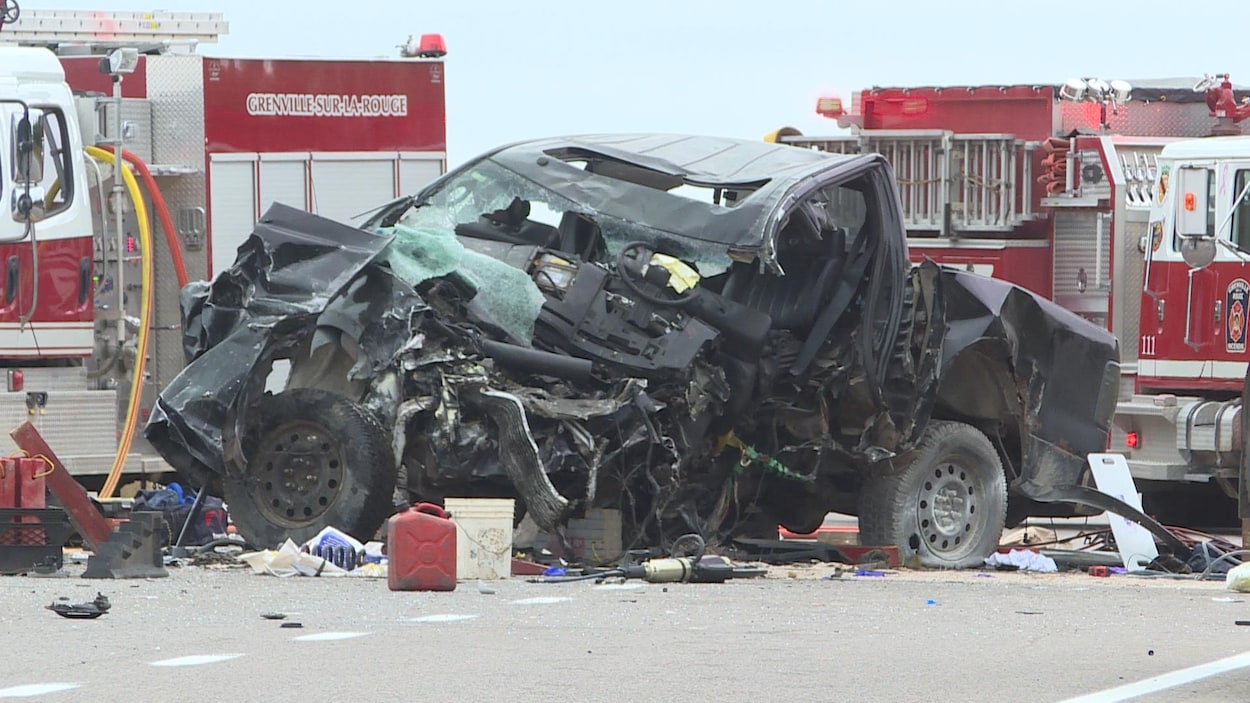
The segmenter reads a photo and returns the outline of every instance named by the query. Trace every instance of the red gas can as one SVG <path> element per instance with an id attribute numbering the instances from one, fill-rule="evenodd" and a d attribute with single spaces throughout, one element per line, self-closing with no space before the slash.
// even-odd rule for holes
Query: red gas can
<path id="1" fill-rule="evenodd" d="M 453 591 L 456 586 L 457 539 L 455 525 L 444 510 L 437 505 L 423 503 L 391 517 L 387 523 L 388 561 L 388 587 L 396 591 Z"/>
<path id="2" fill-rule="evenodd" d="M 47 507 L 46 498 L 46 477 L 50 472 L 50 462 L 40 457 L 20 458 L 17 462 L 17 484 L 18 504 L 21 508 L 34 509 L 43 509 Z"/>
<path id="3" fill-rule="evenodd" d="M 18 507 L 18 459 L 11 457 L 0 457 L 0 509 Z"/>

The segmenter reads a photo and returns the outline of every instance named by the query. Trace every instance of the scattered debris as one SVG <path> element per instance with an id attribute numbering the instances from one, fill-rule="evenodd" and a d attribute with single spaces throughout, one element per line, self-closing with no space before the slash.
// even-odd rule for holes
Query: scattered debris
<path id="1" fill-rule="evenodd" d="M 1242 599 L 1227 597 L 1216 597 L 1212 598 L 1212 602 L 1227 603 L 1240 603 L 1245 601 Z"/>
<path id="2" fill-rule="evenodd" d="M 267 574 L 280 577 L 303 576 L 317 576 L 338 577 L 347 575 L 347 571 L 337 566 L 326 559 L 301 551 L 295 543 L 289 539 L 276 550 L 267 550 L 242 554 L 236 557 L 250 566 L 255 574 Z"/>
<path id="3" fill-rule="evenodd" d="M 1025 615 L 1040 615 L 1045 614 L 1041 611 L 1017 610 L 1019 611 L 1014 611 L 1018 614 Z"/>
<path id="4" fill-rule="evenodd" d="M 1245 593 L 1250 593 L 1250 563 L 1246 563 L 1237 566 L 1229 570 L 1225 578 L 1227 590 Z"/>
<path id="5" fill-rule="evenodd" d="M 63 617 L 73 619 L 94 619 L 108 613 L 111 608 L 111 604 L 108 598 L 101 593 L 97 593 L 96 598 L 90 602 L 71 605 L 63 602 L 55 602 L 45 607 Z M 65 597 L 61 597 L 62 601 L 69 600 Z"/>
<path id="6" fill-rule="evenodd" d="M 496 589 L 488 585 L 484 582 L 479 580 L 477 583 L 477 589 L 479 593 L 486 595 L 492 595 L 496 593 Z"/>
<path id="7" fill-rule="evenodd" d="M 995 553 L 985 560 L 985 565 L 993 567 L 1006 566 L 1016 570 L 1043 573 L 1055 573 L 1059 570 L 1054 560 L 1037 552 L 1030 550 L 1013 549 L 1008 554 Z"/>
<path id="8" fill-rule="evenodd" d="M 288 538 L 278 549 L 244 553 L 233 558 L 251 567 L 254 574 L 267 574 L 280 577 L 302 576 L 319 577 L 335 577 L 352 576 L 378 578 L 387 578 L 387 563 L 374 561 L 373 551 L 380 555 L 380 545 L 362 545 L 358 551 L 353 546 L 340 550 L 334 547 L 324 546 L 320 549 L 325 556 L 319 556 L 310 552 L 311 546 L 307 542 L 302 548 Z M 339 564 L 353 565 L 345 568 Z"/>
<path id="9" fill-rule="evenodd" d="M 1104 578 L 1110 576 L 1110 569 L 1106 566 L 1098 565 L 1089 567 L 1088 572 L 1087 570 L 1088 575 L 1095 577 L 1100 577 Z"/>
<path id="10" fill-rule="evenodd" d="M 227 569 L 232 568 L 246 568 L 247 564 L 237 559 L 241 553 L 241 549 L 221 551 L 214 549 L 205 549 L 194 552 L 189 558 L 187 562 L 190 566 Z"/>
<path id="11" fill-rule="evenodd" d="M 267 612 L 260 615 L 263 619 L 270 620 L 284 620 L 288 617 L 286 614 L 277 612 Z"/>
<path id="12" fill-rule="evenodd" d="M 302 623 L 293 621 L 281 623 L 280 628 L 283 629 L 299 629 L 303 628 Z"/>

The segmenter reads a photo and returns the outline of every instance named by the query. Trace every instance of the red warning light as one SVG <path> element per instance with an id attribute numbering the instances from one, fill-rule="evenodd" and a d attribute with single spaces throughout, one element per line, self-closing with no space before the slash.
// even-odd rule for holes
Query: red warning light
<path id="1" fill-rule="evenodd" d="M 1140 444 L 1140 435 L 1136 432 L 1130 432 L 1126 434 L 1125 441 L 1126 446 L 1131 449 L 1137 449 Z"/>
<path id="2" fill-rule="evenodd" d="M 417 56 L 423 58 L 441 58 L 447 54 L 447 49 L 445 41 L 441 34 L 422 34 L 419 40 Z"/>
<path id="3" fill-rule="evenodd" d="M 842 103 L 841 98 L 825 97 L 819 99 L 817 104 L 816 113 L 826 118 L 835 119 L 845 114 Z"/>

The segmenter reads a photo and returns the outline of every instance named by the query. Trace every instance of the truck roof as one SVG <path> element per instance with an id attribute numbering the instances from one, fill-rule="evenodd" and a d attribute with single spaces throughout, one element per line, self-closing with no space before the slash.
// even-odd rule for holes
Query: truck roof
<path id="1" fill-rule="evenodd" d="M 0 44 L 0 78 L 7 77 L 15 78 L 22 82 L 42 82 L 63 83 L 65 79 L 64 71 L 56 55 L 44 48 L 22 47 Z"/>
<path id="2" fill-rule="evenodd" d="M 1211 137 L 1181 141 L 1169 144 L 1163 148 L 1160 157 L 1167 159 L 1209 159 L 1233 157 L 1250 157 L 1250 136 L 1229 136 L 1227 137 Z"/>
<path id="3" fill-rule="evenodd" d="M 485 155 L 467 165 L 486 159 L 602 215 L 639 223 L 677 236 L 753 249 L 769 242 L 775 224 L 768 219 L 782 206 L 785 195 L 814 176 L 827 174 L 858 161 L 877 159 L 877 155 L 844 155 L 761 141 L 673 134 L 592 134 L 541 139 L 514 144 Z M 742 192 L 745 197 L 714 205 L 680 197 L 680 185 Z M 599 175 L 603 179 L 590 184 L 583 171 Z M 561 168 L 550 165 L 553 160 L 571 165 Z"/>
<path id="4" fill-rule="evenodd" d="M 506 159 L 538 157 L 556 151 L 583 151 L 610 157 L 707 185 L 742 185 L 772 182 L 789 182 L 828 168 L 833 162 L 848 160 L 852 157 L 757 140 L 659 133 L 589 134 L 541 139 L 518 143 L 504 148 L 498 153 Z"/>

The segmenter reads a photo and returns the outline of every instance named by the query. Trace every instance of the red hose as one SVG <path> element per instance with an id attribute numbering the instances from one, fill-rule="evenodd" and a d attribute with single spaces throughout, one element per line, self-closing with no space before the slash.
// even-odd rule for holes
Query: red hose
<path id="1" fill-rule="evenodd" d="M 180 243 L 177 238 L 175 229 L 163 196 L 152 175 L 146 163 L 138 155 L 123 149 L 122 154 L 124 160 L 133 165 L 140 176 L 152 200 L 163 230 L 180 289 L 186 286 L 189 281 Z"/>

